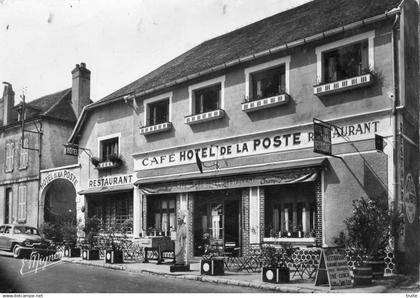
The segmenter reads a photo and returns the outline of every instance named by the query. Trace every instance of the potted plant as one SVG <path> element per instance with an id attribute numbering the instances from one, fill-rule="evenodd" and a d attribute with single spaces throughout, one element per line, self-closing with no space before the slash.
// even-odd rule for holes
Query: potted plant
<path id="1" fill-rule="evenodd" d="M 111 154 L 110 156 L 109 154 L 108 160 L 114 164 L 117 165 L 121 165 L 123 161 L 122 156 L 122 155 L 115 154 Z"/>
<path id="2" fill-rule="evenodd" d="M 264 282 L 277 283 L 288 283 L 290 280 L 290 271 L 284 262 L 281 251 L 275 248 L 274 246 L 267 245 L 262 247 L 261 256 L 263 264 L 262 273 L 262 279 Z"/>
<path id="3" fill-rule="evenodd" d="M 99 158 L 92 156 L 91 159 L 90 159 L 93 166 L 98 167 L 100 162 Z"/>
<path id="4" fill-rule="evenodd" d="M 359 255 L 358 261 L 356 261 L 353 269 L 354 279 L 354 285 L 369 285 L 372 281 L 372 277 L 377 278 L 383 277 L 385 265 L 384 260 L 384 253 L 388 244 L 392 231 L 392 227 L 395 223 L 394 214 L 388 207 L 388 201 L 386 195 L 372 197 L 367 199 L 362 197 L 360 200 L 353 201 L 353 214 L 344 221 L 347 229 L 347 236 L 341 234 L 342 241 L 355 253 Z"/>
<path id="5" fill-rule="evenodd" d="M 84 230 L 86 234 L 86 240 L 83 246 L 82 253 L 82 259 L 87 260 L 99 260 L 99 252 L 97 240 L 97 237 L 99 233 L 101 223 L 99 218 L 95 216 L 89 218 L 87 218 L 85 228 Z"/>
<path id="6" fill-rule="evenodd" d="M 108 229 L 107 234 L 107 248 L 105 254 L 105 263 L 123 263 L 124 247 L 124 243 L 128 233 L 132 231 L 133 223 L 132 219 L 126 219 L 120 227 L 112 228 Z M 118 233 L 120 236 L 115 235 Z"/>
<path id="7" fill-rule="evenodd" d="M 77 247 L 77 228 L 75 224 L 73 222 L 69 221 L 65 221 L 61 226 L 61 233 L 63 238 L 64 246 L 64 256 L 69 257 L 80 257 L 81 254 L 80 247 Z"/>

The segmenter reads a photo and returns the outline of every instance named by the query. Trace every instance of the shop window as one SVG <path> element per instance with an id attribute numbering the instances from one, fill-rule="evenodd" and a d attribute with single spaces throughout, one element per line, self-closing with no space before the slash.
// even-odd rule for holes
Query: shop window
<path id="1" fill-rule="evenodd" d="M 152 197 L 148 197 L 148 212 L 147 229 L 149 235 L 165 235 L 169 236 L 171 231 L 174 231 L 176 227 L 176 202 L 175 197 L 150 196 Z"/>
<path id="2" fill-rule="evenodd" d="M 167 122 L 169 122 L 169 99 L 165 99 L 167 100 L 164 100 L 148 104 L 148 116 L 149 116 L 148 120 L 147 125 L 152 126 L 150 125 L 155 125 Z"/>
<path id="3" fill-rule="evenodd" d="M 325 84 L 345 80 L 367 74 L 374 68 L 373 46 L 374 32 L 370 31 L 362 34 L 357 35 L 318 47 L 316 48 L 317 60 L 317 84 Z"/>
<path id="4" fill-rule="evenodd" d="M 89 206 L 89 217 L 96 215 L 101 221 L 101 225 L 104 230 L 111 228 L 116 228 L 117 230 L 128 220 L 133 220 L 133 205 L 132 192 L 128 193 L 120 193 L 105 195 L 101 197 L 91 197 L 88 202 Z M 128 231 L 129 234 L 131 231 Z"/>
<path id="5" fill-rule="evenodd" d="M 18 189 L 18 221 L 21 222 L 25 222 L 27 217 L 27 186 L 25 185 L 20 185 Z"/>
<path id="6" fill-rule="evenodd" d="M 266 187 L 265 204 L 265 224 L 264 238 L 311 238 L 315 237 L 316 221 L 316 199 L 314 183 L 304 183 L 293 185 L 286 185 Z"/>
<path id="7" fill-rule="evenodd" d="M 26 169 L 28 166 L 28 154 L 29 140 L 28 138 L 24 138 L 23 147 L 22 149 L 21 141 L 19 142 L 20 146 L 20 154 L 19 165 L 19 169 Z"/>
<path id="8" fill-rule="evenodd" d="M 6 156 L 5 157 L 6 161 L 5 166 L 5 170 L 6 172 L 10 172 L 13 171 L 14 165 L 14 149 L 15 145 L 13 141 L 10 141 L 6 142 L 6 147 L 5 152 Z"/>
<path id="9" fill-rule="evenodd" d="M 114 137 L 116 138 L 112 138 L 100 141 L 100 146 L 101 160 L 104 161 L 110 160 L 112 156 L 118 156 L 119 152 L 119 137 Z"/>
<path id="10" fill-rule="evenodd" d="M 221 88 L 221 84 L 216 84 L 216 85 L 203 88 L 202 89 L 194 90 L 193 98 L 194 114 L 199 114 L 208 112 L 220 109 Z"/>

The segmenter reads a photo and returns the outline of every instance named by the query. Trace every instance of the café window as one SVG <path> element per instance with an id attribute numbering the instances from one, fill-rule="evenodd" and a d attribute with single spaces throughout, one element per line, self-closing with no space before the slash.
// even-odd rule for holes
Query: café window
<path id="1" fill-rule="evenodd" d="M 148 197 L 147 206 L 148 206 L 147 219 L 147 231 L 149 235 L 164 235 L 169 236 L 171 231 L 174 231 L 176 227 L 176 200 L 175 196 L 160 195 L 158 196 L 152 196 Z"/>
<path id="2" fill-rule="evenodd" d="M 265 187 L 265 221 L 264 238 L 311 238 L 315 237 L 316 221 L 316 203 L 315 186 L 313 182 L 307 182 L 305 183 Z"/>
<path id="3" fill-rule="evenodd" d="M 324 45 L 316 48 L 317 60 L 317 79 L 318 83 L 324 84 L 356 77 L 370 72 L 370 70 L 374 69 L 374 56 L 373 58 L 374 51 L 373 46 L 374 32 L 370 31 L 365 33 Z"/>
<path id="4" fill-rule="evenodd" d="M 103 161 L 111 160 L 110 159 L 111 156 L 118 156 L 119 154 L 119 137 L 111 137 L 109 138 L 103 138 L 99 140 L 100 144 L 100 159 Z"/>
<path id="5" fill-rule="evenodd" d="M 221 109 L 223 109 L 224 94 L 224 86 L 225 76 L 217 78 L 204 82 L 193 85 L 189 87 L 190 101 L 190 115 L 200 114 Z"/>
<path id="6" fill-rule="evenodd" d="M 289 86 L 289 72 L 290 56 L 274 60 L 245 69 L 246 87 L 245 97 L 250 101 L 266 98 L 288 93 Z"/>
<path id="7" fill-rule="evenodd" d="M 121 192 L 123 193 L 118 193 L 106 195 L 101 197 L 92 196 L 88 198 L 89 209 L 89 218 L 95 215 L 101 220 L 101 228 L 105 230 L 112 228 L 120 229 L 125 222 L 133 219 L 133 203 L 132 192 Z M 133 231 L 128 231 L 129 234 Z"/>

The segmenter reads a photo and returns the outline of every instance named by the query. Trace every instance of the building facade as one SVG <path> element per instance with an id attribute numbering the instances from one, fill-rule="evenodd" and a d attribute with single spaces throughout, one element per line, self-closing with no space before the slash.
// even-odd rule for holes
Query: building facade
<path id="1" fill-rule="evenodd" d="M 20 103 L 15 106 L 15 94 L 10 83 L 5 84 L 3 96 L 0 103 L 1 125 L 0 147 L 2 151 L 0 155 L 1 170 L 0 175 L 0 223 L 7 223 L 19 222 L 38 227 L 44 222 L 53 222 L 64 216 L 75 216 L 75 191 L 72 186 L 66 185 L 66 179 L 59 179 L 51 183 L 46 183 L 42 186 L 41 172 L 46 169 L 57 168 L 77 164 L 77 157 L 63 154 L 63 146 L 67 141 L 74 127 L 83 106 L 91 102 L 89 97 L 90 79 L 90 72 L 83 63 L 73 70 L 73 83 L 71 88 L 33 100 L 25 104 Z"/>
<path id="2" fill-rule="evenodd" d="M 418 8 L 416 1 L 339 1 L 317 0 L 279 14 L 205 42 L 171 61 L 147 75 L 89 106 L 84 111 L 69 141 L 98 153 L 100 162 L 111 165 L 108 152 L 119 154 L 124 150 L 125 166 L 102 174 L 100 170 L 92 171 L 88 157 L 79 158 L 81 164 L 82 200 L 89 210 L 98 209 L 86 215 L 99 214 L 117 222 L 123 213 L 133 218 L 133 237 L 160 234 L 169 235 L 176 227 L 176 213 L 181 210 L 187 212 L 188 240 L 188 255 L 201 256 L 203 238 L 208 238 L 218 246 L 238 247 L 245 255 L 250 245 L 261 243 L 290 243 L 294 245 L 327 247 L 335 245 L 334 240 L 345 228 L 344 219 L 352 213 L 352 201 L 364 197 L 381 196 L 399 211 L 404 223 L 400 228 L 396 245 L 401 265 L 418 264 L 418 164 Z M 314 118 L 332 124 L 332 156 L 314 153 Z M 109 207 L 105 192 L 113 192 L 111 200 L 132 201 L 127 208 Z M 382 152 L 375 145 L 375 135 L 383 136 L 386 144 Z M 125 176 L 133 174 L 135 182 Z"/>

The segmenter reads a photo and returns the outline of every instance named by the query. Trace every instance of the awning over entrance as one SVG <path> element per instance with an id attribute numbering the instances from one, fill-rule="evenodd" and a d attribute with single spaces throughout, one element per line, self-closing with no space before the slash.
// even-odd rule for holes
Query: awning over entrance
<path id="1" fill-rule="evenodd" d="M 119 192 L 133 190 L 134 186 L 132 185 L 119 185 L 117 186 L 107 186 L 99 188 L 93 188 L 82 190 L 78 192 L 79 195 L 98 194 L 104 193 Z"/>
<path id="2" fill-rule="evenodd" d="M 135 184 L 146 194 L 175 193 L 237 188 L 271 185 L 310 182 L 315 181 L 318 176 L 319 171 L 326 158 L 289 162 L 244 168 L 227 170 L 222 172 L 214 172 L 199 174 L 178 175 L 170 178 L 156 177 L 139 179 Z"/>

